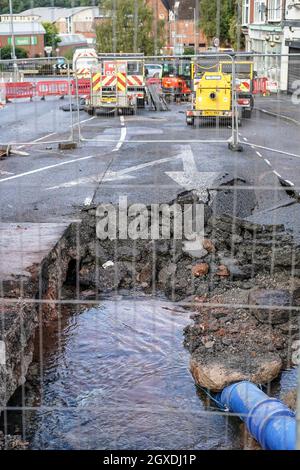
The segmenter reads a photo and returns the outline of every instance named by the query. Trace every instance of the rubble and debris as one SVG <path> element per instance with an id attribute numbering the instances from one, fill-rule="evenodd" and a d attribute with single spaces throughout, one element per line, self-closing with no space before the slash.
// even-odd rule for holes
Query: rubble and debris
<path id="1" fill-rule="evenodd" d="M 204 276 L 208 273 L 209 269 L 209 267 L 207 263 L 200 263 L 192 267 L 192 274 L 196 277 Z"/>

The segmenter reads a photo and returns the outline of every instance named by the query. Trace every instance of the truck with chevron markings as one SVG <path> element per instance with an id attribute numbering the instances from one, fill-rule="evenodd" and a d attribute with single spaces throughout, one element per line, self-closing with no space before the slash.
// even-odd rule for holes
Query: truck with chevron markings
<path id="1" fill-rule="evenodd" d="M 131 113 L 135 114 L 138 108 L 143 108 L 145 105 L 146 92 L 145 85 L 144 56 L 135 54 L 102 54 L 98 56 L 98 62 L 97 66 L 93 68 L 91 76 L 91 92 L 86 104 L 86 111 L 91 115 L 104 113 L 103 111 L 109 112 L 124 113 Z"/>

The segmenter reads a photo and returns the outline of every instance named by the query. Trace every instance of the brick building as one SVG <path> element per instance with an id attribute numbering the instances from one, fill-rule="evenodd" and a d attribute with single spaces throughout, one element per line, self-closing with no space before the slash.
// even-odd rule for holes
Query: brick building
<path id="1" fill-rule="evenodd" d="M 23 49 L 27 51 L 29 57 L 36 57 L 45 55 L 44 50 L 44 40 L 45 30 L 42 25 L 38 22 L 14 22 L 14 26 L 15 46 Z M 0 24 L 0 48 L 12 44 L 11 29 L 11 25 L 9 22 L 1 21 Z"/>
<path id="2" fill-rule="evenodd" d="M 165 21 L 167 43 L 165 47 L 173 52 L 176 48 L 180 54 L 187 47 L 195 49 L 195 43 L 196 45 L 196 50 L 201 51 L 205 50 L 207 46 L 207 41 L 199 26 L 199 0 L 147 0 L 149 6 L 153 9 L 155 21 L 161 20 Z"/>

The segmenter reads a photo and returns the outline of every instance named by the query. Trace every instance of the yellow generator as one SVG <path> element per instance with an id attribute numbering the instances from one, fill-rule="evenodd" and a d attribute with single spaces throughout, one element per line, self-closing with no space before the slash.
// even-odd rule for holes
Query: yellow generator
<path id="1" fill-rule="evenodd" d="M 186 111 L 186 120 L 188 125 L 194 125 L 196 119 L 200 120 L 211 119 L 232 119 L 233 115 L 232 104 L 232 84 L 231 75 L 215 71 L 213 72 L 205 72 L 199 81 L 195 85 L 195 95 L 192 104 L 192 109 Z"/>

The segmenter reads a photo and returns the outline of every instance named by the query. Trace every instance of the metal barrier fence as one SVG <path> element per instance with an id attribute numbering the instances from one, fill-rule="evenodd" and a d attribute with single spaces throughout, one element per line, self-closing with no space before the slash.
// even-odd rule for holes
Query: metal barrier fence
<path id="1" fill-rule="evenodd" d="M 2 75 L 2 80 L 0 84 L 3 100 L 12 111 L 18 124 L 14 127 L 14 131 L 3 136 L 0 143 L 3 146 L 13 146 L 17 145 L 28 146 L 35 146 L 44 145 L 45 141 L 49 144 L 54 144 L 64 141 L 74 142 L 74 128 L 73 113 L 69 112 L 68 118 L 60 108 L 62 104 L 54 98 L 66 98 L 66 108 L 72 110 L 72 96 L 74 92 L 74 86 L 68 61 L 63 57 L 47 58 L 4 60 L 0 60 L 0 71 Z M 22 74 L 24 81 L 15 81 L 13 77 Z M 30 134 L 38 135 L 38 138 L 29 139 Z M 56 67 L 63 62 L 64 68 Z M 50 98 L 43 103 L 39 100 L 45 100 L 46 96 Z"/>
<path id="2" fill-rule="evenodd" d="M 173 123 L 173 116 L 183 112 L 191 106 L 191 101 L 194 94 L 191 79 L 190 65 L 191 61 L 189 57 L 156 56 L 150 57 L 142 57 L 131 53 L 130 57 L 125 55 L 117 57 L 107 56 L 100 56 L 99 66 L 94 67 L 91 73 L 91 83 L 90 88 L 91 92 L 86 101 L 91 103 L 87 107 L 88 113 L 108 118 L 119 114 L 128 115 L 133 113 L 137 115 L 145 115 L 157 108 L 165 110 L 165 119 Z M 205 120 L 203 131 L 197 129 L 194 136 L 195 140 L 202 140 L 216 142 L 228 142 L 229 138 L 233 139 L 233 119 L 217 119 L 213 118 Z M 123 68 L 126 60 L 129 68 L 135 61 L 142 64 L 143 71 L 133 72 L 129 70 L 124 73 L 126 84 L 126 93 L 129 99 L 132 94 L 137 96 L 137 104 L 133 105 L 133 99 L 124 106 L 124 91 L 118 86 L 118 71 L 112 72 L 110 66 L 115 67 L 121 63 Z M 153 87 L 153 77 L 151 77 L 151 67 L 166 68 L 161 72 L 160 83 L 160 93 L 156 94 L 156 102 L 150 91 Z M 80 117 L 78 112 L 77 119 L 79 134 L 79 140 L 92 142 L 94 139 L 82 131 L 79 123 Z M 227 61 L 232 61 L 232 57 L 224 53 L 217 56 L 216 62 Z M 213 55 L 206 54 L 197 56 L 200 61 L 215 60 Z M 79 110 L 79 101 L 84 91 L 77 88 L 77 102 Z M 186 140 L 185 132 L 177 136 L 177 140 Z M 109 92 L 115 96 L 107 98 Z M 93 89 L 93 77 L 95 77 L 95 84 Z M 139 93 L 143 95 L 143 98 L 139 97 Z M 235 99 L 232 95 L 233 104 Z M 77 84 L 80 85 L 80 79 Z M 141 81 L 142 85 L 137 80 Z"/>
<path id="3" fill-rule="evenodd" d="M 28 77 L 37 94 L 24 103 L 19 99 L 7 105 L 3 120 L 13 115 L 14 126 L 24 127 L 29 115 L 41 112 L 59 139 L 74 128 L 81 147 L 73 152 L 55 154 L 50 151 L 28 156 L 28 168 L 7 159 L 0 168 L 1 223 L 0 228 L 0 365 L 1 447 L 45 449 L 137 449 L 148 448 L 229 449 L 258 448 L 238 417 L 248 418 L 244 410 L 229 409 L 218 393 L 232 381 L 249 380 L 258 384 L 266 394 L 279 400 L 295 411 L 299 430 L 299 377 L 299 229 L 300 174 L 297 87 L 290 95 L 284 87 L 288 80 L 281 71 L 280 87 L 271 85 L 277 76 L 268 56 L 246 55 L 254 63 L 253 102 L 245 96 L 249 87 L 237 62 L 245 57 L 201 54 L 196 58 L 205 71 L 207 57 L 214 59 L 211 73 L 218 76 L 220 62 L 231 68 L 231 108 L 236 112 L 228 122 L 222 123 L 217 118 L 191 125 L 186 124 L 186 113 L 193 103 L 164 92 L 161 78 L 147 76 L 148 87 L 155 86 L 156 101 L 163 97 L 168 109 L 156 111 L 150 101 L 132 113 L 93 113 L 86 106 L 94 93 L 92 79 L 55 76 Z M 271 422 L 281 423 L 283 445 L 289 445 L 286 429 L 294 415 L 286 408 L 272 409 L 278 402 L 268 402 L 268 413 L 257 434 L 265 442 L 265 430 Z M 163 61 L 177 61 L 179 68 L 188 58 L 156 57 L 144 58 L 147 64 L 162 65 Z M 66 92 L 72 112 L 58 110 L 62 103 L 57 99 Z M 228 148 L 228 143 L 242 145 L 243 153 L 234 154 Z M 275 64 L 298 59 L 291 55 L 272 60 Z M 37 124 L 35 131 L 39 140 L 41 129 Z M 8 139 L 1 126 L 2 139 Z M 186 84 L 194 95 L 193 84 Z M 33 145 L 35 136 L 26 143 Z"/>

